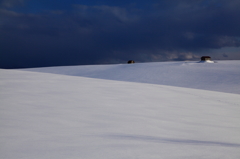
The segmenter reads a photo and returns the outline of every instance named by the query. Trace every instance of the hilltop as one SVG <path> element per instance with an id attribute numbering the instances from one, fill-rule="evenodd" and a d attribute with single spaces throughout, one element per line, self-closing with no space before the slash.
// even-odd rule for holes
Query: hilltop
<path id="1" fill-rule="evenodd" d="M 211 63 L 189 62 L 166 62 L 144 63 L 127 64 L 107 65 L 97 65 L 75 66 L 51 67 L 40 68 L 26 69 L 22 69 L 29 71 L 50 73 L 67 75 L 76 76 L 96 78 L 112 80 L 133 82 L 137 82 L 153 84 L 175 86 L 180 87 L 200 89 L 230 93 L 235 93 L 240 94 L 240 61 L 217 61 L 217 63 Z"/>

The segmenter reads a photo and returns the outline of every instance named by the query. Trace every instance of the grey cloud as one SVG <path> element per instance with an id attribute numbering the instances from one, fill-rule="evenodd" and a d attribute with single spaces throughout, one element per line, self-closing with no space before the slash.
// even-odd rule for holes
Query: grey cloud
<path id="1" fill-rule="evenodd" d="M 228 55 L 224 53 L 221 55 L 224 57 L 228 57 Z"/>

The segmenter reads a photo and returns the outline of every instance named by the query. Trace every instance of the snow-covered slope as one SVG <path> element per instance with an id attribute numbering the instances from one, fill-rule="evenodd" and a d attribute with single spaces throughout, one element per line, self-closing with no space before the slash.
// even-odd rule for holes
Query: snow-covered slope
<path id="1" fill-rule="evenodd" d="M 140 83 L 115 81 L 53 74 L 11 70 L 0 70 L 0 159 L 7 159 L 120 159 L 227 159 L 240 159 L 240 95 L 195 89 Z M 142 64 L 135 65 L 114 65 L 121 70 L 132 70 L 135 76 L 148 78 L 148 72 Z M 195 64 L 189 64 L 171 63 L 169 67 L 178 68 L 171 65 L 187 68 L 185 74 L 192 73 L 191 68 L 199 70 Z M 117 76 L 113 68 L 105 69 L 110 66 L 99 67 L 107 77 Z M 166 76 L 161 71 L 151 76 Z M 145 72 L 135 72 L 137 66 Z M 161 66 L 168 70 L 177 73 L 176 70 Z M 156 68 L 154 63 L 146 66 Z M 89 70 L 98 68 L 89 66 Z M 119 72 L 127 77 L 126 72 Z M 236 79 L 233 74 L 231 80 Z M 221 70 L 227 72 L 228 68 Z M 82 67 L 76 67 L 79 71 Z M 76 71 L 73 66 L 72 72 Z"/>
<path id="2" fill-rule="evenodd" d="M 240 94 L 240 61 L 219 61 L 216 63 L 210 63 L 188 62 L 168 62 L 146 63 L 127 64 L 113 65 L 101 65 L 79 66 L 50 67 L 43 68 L 23 69 L 24 70 L 40 72 L 44 72 L 76 76 L 77 76 L 106 79 L 122 81 L 137 82 L 156 84 L 200 89 Z"/>

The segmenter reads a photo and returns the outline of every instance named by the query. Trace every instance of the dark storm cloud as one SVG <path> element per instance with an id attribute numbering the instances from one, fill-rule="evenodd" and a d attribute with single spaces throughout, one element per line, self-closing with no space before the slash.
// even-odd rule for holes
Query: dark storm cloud
<path id="1" fill-rule="evenodd" d="M 201 0 L 191 1 L 193 0 L 151 1 L 145 5 L 132 1 L 132 3 L 123 0 L 121 4 L 113 5 L 112 1 L 103 1 L 100 5 L 71 3 L 71 10 L 62 8 L 60 9 L 49 9 L 36 13 L 29 13 L 17 11 L 16 6 L 20 5 L 24 5 L 22 0 L 11 0 L 12 3 L 7 4 L 8 1 L 1 1 L 0 18 L 0 63 L 2 68 L 31 67 L 62 65 L 93 64 L 106 63 L 114 63 L 125 62 L 130 59 L 143 62 L 148 61 L 179 60 L 193 60 L 198 59 L 204 51 L 229 47 L 239 48 L 240 44 L 240 20 L 240 1 L 234 0 Z M 228 58 L 228 52 L 219 54 L 219 58 Z"/>
<path id="2" fill-rule="evenodd" d="M 4 7 L 9 8 L 13 7 L 17 5 L 23 5 L 24 4 L 24 0 L 0 0 L 0 7 L 3 8 Z"/>

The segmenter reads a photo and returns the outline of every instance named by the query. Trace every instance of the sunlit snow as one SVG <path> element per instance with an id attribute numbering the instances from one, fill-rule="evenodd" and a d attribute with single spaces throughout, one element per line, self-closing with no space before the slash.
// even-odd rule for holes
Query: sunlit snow
<path id="1" fill-rule="evenodd" d="M 216 61 L 216 63 L 200 62 L 167 62 L 145 63 L 126 64 L 108 65 L 97 65 L 75 66 L 53 67 L 40 68 L 26 69 L 22 69 L 27 71 L 44 72 L 76 76 L 77 76 L 106 79 L 114 80 L 147 83 L 165 85 L 208 90 L 240 94 L 240 61 Z"/>
<path id="2" fill-rule="evenodd" d="M 209 64 L 177 62 L 111 65 L 55 67 L 21 70 L 8 70 L 0 69 L 0 159 L 105 159 L 215 159 L 240 159 L 240 109 L 239 72 L 240 61 L 227 61 Z"/>

